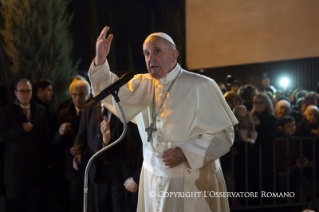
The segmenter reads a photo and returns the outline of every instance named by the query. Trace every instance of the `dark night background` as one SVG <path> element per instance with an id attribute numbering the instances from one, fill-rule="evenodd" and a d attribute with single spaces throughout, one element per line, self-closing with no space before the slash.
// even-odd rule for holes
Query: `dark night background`
<path id="1" fill-rule="evenodd" d="M 122 0 L 74 0 L 69 6 L 70 13 L 74 12 L 74 17 L 71 26 L 71 35 L 74 40 L 74 61 L 81 59 L 78 69 L 83 72 L 87 71 L 95 55 L 95 42 L 100 32 L 106 24 L 110 29 L 110 33 L 114 34 L 114 38 L 112 43 L 111 50 L 108 58 L 113 71 L 119 74 L 128 71 L 132 71 L 136 73 L 143 73 L 147 72 L 142 51 L 142 44 L 146 37 L 152 32 L 161 31 L 165 32 L 173 38 L 177 45 L 180 52 L 179 63 L 185 66 L 185 53 L 184 49 L 185 43 L 185 2 L 182 0 L 169 1 L 169 0 L 158 1 L 140 0 L 136 1 Z"/>
<path id="2" fill-rule="evenodd" d="M 170 35 L 175 42 L 180 53 L 178 58 L 178 62 L 184 69 L 188 69 L 186 63 L 185 42 L 186 38 L 185 19 L 185 0 L 163 0 L 159 1 L 149 0 L 139 0 L 135 1 L 125 0 L 74 0 L 70 2 L 68 9 L 69 13 L 74 15 L 69 30 L 74 45 L 71 57 L 74 64 L 78 61 L 80 61 L 79 65 L 77 69 L 80 74 L 85 75 L 95 55 L 95 42 L 100 32 L 106 24 L 110 29 L 110 33 L 115 34 L 108 59 L 112 71 L 119 76 L 126 72 L 131 71 L 135 73 L 145 73 L 147 72 L 142 51 L 142 45 L 144 40 L 150 33 L 162 31 Z M 315 90 L 319 77 L 319 57 L 312 58 L 303 58 L 291 60 L 221 67 L 207 69 L 199 73 L 212 78 L 217 82 L 223 81 L 228 74 L 239 80 L 244 84 L 252 84 L 261 89 L 260 81 L 263 73 L 267 72 L 272 84 L 279 88 L 278 81 L 283 74 L 291 77 L 293 86 L 298 87 L 302 87 L 308 90 Z M 0 66 L 0 70 L 7 72 L 10 67 L 9 59 L 4 56 L 0 61 L 4 61 Z M 5 89 L 1 86 L 6 86 L 0 78 L 0 89 Z M 0 26 L 2 27 L 4 21 L 0 15 Z M 0 36 L 0 45 L 3 46 L 3 40 Z M 0 56 L 5 54 L 0 47 Z M 192 70 L 191 71 L 197 72 L 200 70 Z"/>

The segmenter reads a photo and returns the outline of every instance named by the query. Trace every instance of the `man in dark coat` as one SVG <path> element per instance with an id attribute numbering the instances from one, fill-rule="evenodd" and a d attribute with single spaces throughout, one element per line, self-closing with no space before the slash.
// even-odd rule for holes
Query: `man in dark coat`
<path id="1" fill-rule="evenodd" d="M 53 90 L 52 85 L 50 81 L 46 79 L 40 79 L 33 81 L 32 85 L 33 95 L 32 99 L 38 104 L 42 105 L 45 109 L 46 113 L 46 117 L 48 122 L 50 136 L 51 141 L 57 129 L 57 118 L 56 114 L 50 104 L 50 101 L 53 94 Z M 58 205 L 60 193 L 58 189 L 61 182 L 61 178 L 58 174 L 58 168 L 55 163 L 52 168 L 47 171 L 46 175 L 45 184 L 41 192 L 40 199 L 41 197 L 41 210 L 46 211 L 48 207 L 55 207 Z M 57 149 L 52 147 L 53 151 L 53 155 L 54 159 L 58 158 L 59 156 Z"/>
<path id="2" fill-rule="evenodd" d="M 88 211 L 124 211 L 125 202 L 124 201 L 124 190 L 123 181 L 124 183 L 122 156 L 121 152 L 125 150 L 124 148 L 126 140 L 124 139 L 122 142 L 98 156 L 92 164 L 89 171 L 88 209 Z M 123 125 L 119 119 L 111 113 L 99 103 L 91 101 L 84 107 L 81 119 L 79 131 L 74 144 L 74 148 L 76 157 L 75 160 L 78 165 L 75 165 L 76 168 L 85 167 L 88 160 L 92 155 L 108 144 L 113 142 L 119 138 L 122 133 Z M 107 141 L 103 141 L 103 137 L 99 123 L 107 121 L 108 137 Z"/>
<path id="3" fill-rule="evenodd" d="M 6 144 L 5 151 L 4 180 L 7 190 L 6 194 L 7 208 L 7 212 L 31 211 L 38 211 L 39 199 L 39 193 L 43 184 L 45 169 L 49 168 L 52 164 L 52 156 L 50 147 L 49 130 L 44 107 L 31 101 L 32 91 L 31 82 L 26 79 L 20 79 L 15 85 L 15 89 L 14 93 L 17 98 L 15 103 L 3 107 L 0 112 L 0 140 Z"/>
<path id="4" fill-rule="evenodd" d="M 60 195 L 67 194 L 69 195 L 65 198 L 68 202 L 67 201 L 68 212 L 82 212 L 83 198 L 82 192 L 83 188 L 83 172 L 74 169 L 72 164 L 74 156 L 74 151 L 73 146 L 76 134 L 78 133 L 80 118 L 81 120 L 81 114 L 84 106 L 88 100 L 90 95 L 90 87 L 87 81 L 82 80 L 78 80 L 71 83 L 69 90 L 72 100 L 68 106 L 62 110 L 60 112 L 58 116 L 58 124 L 60 127 L 56 133 L 53 139 L 53 144 L 58 147 L 61 151 L 60 160 L 58 161 L 63 168 L 64 181 L 65 185 L 64 187 L 65 191 Z"/>
<path id="5" fill-rule="evenodd" d="M 134 212 L 137 210 L 138 194 L 139 182 L 142 164 L 143 162 L 143 148 L 142 141 L 139 134 L 138 130 L 137 125 L 131 122 L 127 122 L 127 132 L 126 134 L 127 142 L 124 154 L 122 157 L 124 158 L 124 175 L 125 179 L 124 185 L 126 189 L 125 193 L 126 207 L 126 212 Z"/>
<path id="6" fill-rule="evenodd" d="M 36 103 L 41 105 L 45 107 L 48 122 L 50 129 L 50 136 L 53 136 L 57 129 L 56 116 L 56 115 L 53 109 L 49 103 L 53 94 L 53 90 L 52 85 L 50 81 L 45 79 L 41 79 L 34 81 L 32 85 L 33 95 L 33 99 Z"/>

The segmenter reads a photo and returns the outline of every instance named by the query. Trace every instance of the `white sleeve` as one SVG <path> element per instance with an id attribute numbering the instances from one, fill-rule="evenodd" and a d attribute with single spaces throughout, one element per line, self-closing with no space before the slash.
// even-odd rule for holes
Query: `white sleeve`
<path id="1" fill-rule="evenodd" d="M 193 171 L 198 169 L 204 166 L 208 163 L 213 161 L 219 158 L 228 152 L 233 143 L 234 139 L 234 130 L 232 126 L 222 131 L 212 134 L 204 134 L 197 138 L 190 141 L 179 146 L 182 150 L 187 160 L 186 165 Z"/>
<path id="2" fill-rule="evenodd" d="M 149 105 L 151 104 L 153 95 L 153 87 L 151 83 L 151 77 L 146 74 L 139 74 L 134 76 L 130 81 L 120 88 L 118 95 L 120 99 L 120 103 L 124 111 L 126 117 L 126 121 L 132 121 L 136 124 L 135 116 L 145 109 Z M 89 76 L 92 86 L 92 90 L 93 96 L 100 92 L 113 83 L 119 79 L 118 76 L 111 72 L 107 60 L 105 60 L 104 64 L 100 66 L 94 67 L 94 60 L 91 64 L 89 71 Z M 102 102 L 108 109 L 110 111 L 121 119 L 122 118 L 118 115 L 120 112 L 118 106 L 111 94 L 102 100 Z"/>
<path id="3" fill-rule="evenodd" d="M 93 96 L 97 94 L 103 90 L 114 82 L 118 80 L 118 79 L 117 75 L 116 75 L 110 71 L 109 65 L 107 60 L 101 65 L 95 67 L 94 62 L 95 58 L 92 62 L 88 72 L 88 75 L 91 82 L 92 92 Z M 112 95 L 108 96 L 102 100 L 103 105 L 107 107 L 109 111 L 118 116 L 115 108 L 113 105 L 112 99 Z"/>

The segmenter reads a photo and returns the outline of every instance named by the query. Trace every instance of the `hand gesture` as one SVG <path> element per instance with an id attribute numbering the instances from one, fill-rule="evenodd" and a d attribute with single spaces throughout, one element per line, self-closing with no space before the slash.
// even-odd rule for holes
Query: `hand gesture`
<path id="1" fill-rule="evenodd" d="M 70 148 L 70 152 L 73 156 L 75 154 L 75 150 L 74 147 L 72 147 Z"/>
<path id="2" fill-rule="evenodd" d="M 79 154 L 75 156 L 73 160 L 73 167 L 75 170 L 79 170 L 78 165 L 79 164 L 81 164 L 82 160 L 82 156 Z"/>
<path id="3" fill-rule="evenodd" d="M 138 188 L 138 186 L 135 182 L 132 177 L 131 177 L 127 179 L 124 184 L 125 188 L 129 191 L 133 193 L 137 192 Z"/>
<path id="4" fill-rule="evenodd" d="M 302 169 L 306 167 L 309 163 L 309 160 L 303 155 L 301 158 L 301 159 L 296 160 L 296 164 L 295 164 L 297 168 Z"/>
<path id="5" fill-rule="evenodd" d="M 96 50 L 95 65 L 98 66 L 103 64 L 106 57 L 109 53 L 111 44 L 113 37 L 113 35 L 111 34 L 106 38 L 107 33 L 109 29 L 108 25 L 107 27 L 106 25 L 101 32 L 97 40 L 96 45 Z"/>
<path id="6" fill-rule="evenodd" d="M 311 130 L 311 134 L 314 134 L 318 136 L 319 138 L 319 128 L 317 129 L 313 129 Z"/>
<path id="7" fill-rule="evenodd" d="M 61 124 L 59 129 L 59 133 L 61 136 L 67 133 L 71 128 L 71 124 L 69 123 L 64 123 L 62 124 Z"/>
<path id="8" fill-rule="evenodd" d="M 25 132 L 30 132 L 32 130 L 33 126 L 30 122 L 26 122 L 28 123 L 23 123 L 23 128 Z"/>
<path id="9" fill-rule="evenodd" d="M 182 163 L 186 161 L 186 158 L 181 148 L 179 147 L 173 147 L 175 148 L 171 148 L 164 151 L 160 154 L 158 154 L 157 158 L 162 158 L 162 160 L 166 166 L 167 166 L 170 168 L 177 166 Z"/>
<path id="10" fill-rule="evenodd" d="M 103 144 L 106 146 L 109 142 L 111 138 L 111 136 L 108 120 L 106 116 L 103 116 L 103 120 L 100 124 L 100 130 L 102 134 L 103 138 Z"/>

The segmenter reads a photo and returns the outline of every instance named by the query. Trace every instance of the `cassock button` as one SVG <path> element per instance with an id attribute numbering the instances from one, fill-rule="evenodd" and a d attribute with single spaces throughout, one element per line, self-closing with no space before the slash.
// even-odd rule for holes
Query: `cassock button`
<path id="1" fill-rule="evenodd" d="M 159 184 L 158 187 L 161 187 L 161 184 Z"/>
<path id="2" fill-rule="evenodd" d="M 156 209 L 156 211 L 159 211 L 159 209 Z"/>
<path id="3" fill-rule="evenodd" d="M 157 201 L 157 203 L 160 203 L 160 201 Z"/>
<path id="4" fill-rule="evenodd" d="M 100 137 L 100 134 L 98 134 L 98 137 Z"/>

